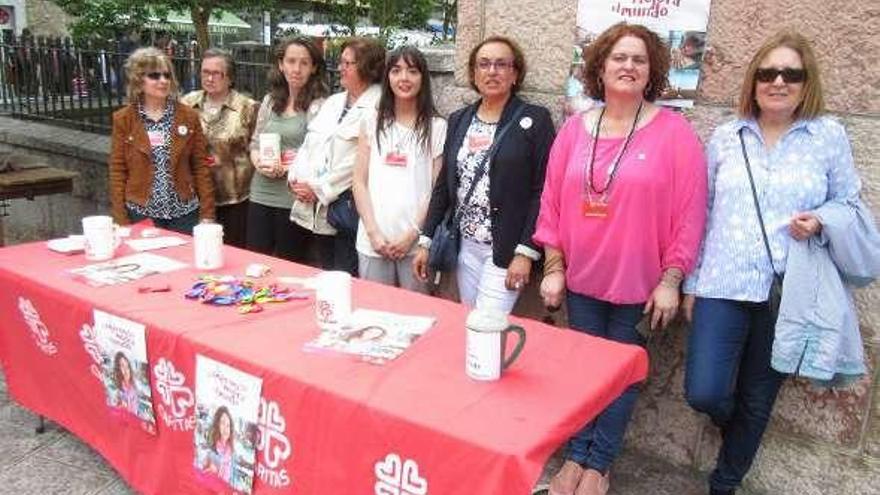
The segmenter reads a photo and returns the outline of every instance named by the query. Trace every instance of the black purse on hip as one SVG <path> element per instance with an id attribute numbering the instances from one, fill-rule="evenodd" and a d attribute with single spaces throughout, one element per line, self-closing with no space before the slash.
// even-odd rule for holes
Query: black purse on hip
<path id="1" fill-rule="evenodd" d="M 329 224 L 336 229 L 338 233 L 350 238 L 356 238 L 359 221 L 359 217 L 353 196 L 352 190 L 348 189 L 338 196 L 337 199 L 328 205 L 327 219 Z"/>
<path id="2" fill-rule="evenodd" d="M 768 303 L 770 312 L 774 323 L 777 321 L 782 297 L 783 279 L 783 275 L 777 272 L 774 265 L 771 251 L 761 210 L 759 203 L 748 156 L 743 137 L 743 128 L 741 128 L 738 134 L 749 180 L 754 203 L 760 226 L 764 245 L 769 262 L 773 271 L 773 280 L 768 295 Z"/>

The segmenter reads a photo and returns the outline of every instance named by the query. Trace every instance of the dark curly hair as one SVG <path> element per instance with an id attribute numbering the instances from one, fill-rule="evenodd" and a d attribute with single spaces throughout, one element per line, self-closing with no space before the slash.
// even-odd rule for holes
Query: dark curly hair
<path id="1" fill-rule="evenodd" d="M 299 45 L 306 49 L 316 70 L 309 78 L 305 85 L 297 94 L 294 106 L 297 111 L 307 111 L 314 100 L 326 97 L 329 93 L 326 72 L 326 63 L 321 52 L 310 39 L 303 37 L 292 37 L 280 40 L 276 46 L 274 52 L 273 63 L 270 68 L 268 77 L 273 111 L 277 114 L 283 113 L 287 105 L 290 94 L 288 82 L 278 66 L 284 58 L 287 48 L 292 45 Z"/>
<path id="2" fill-rule="evenodd" d="M 604 68 L 605 63 L 615 44 L 622 38 L 626 36 L 632 36 L 640 39 L 645 43 L 649 61 L 649 80 L 644 92 L 645 99 L 653 102 L 661 95 L 668 85 L 667 75 L 670 67 L 670 54 L 667 47 L 657 34 L 645 27 L 640 25 L 621 22 L 610 27 L 591 43 L 586 48 L 583 53 L 584 65 L 582 76 L 588 95 L 595 99 L 605 101 L 604 85 L 599 82 L 599 78 Z"/>
<path id="3" fill-rule="evenodd" d="M 475 73 L 477 62 L 477 54 L 480 49 L 487 44 L 492 43 L 502 43 L 507 45 L 513 54 L 513 65 L 516 70 L 518 75 L 511 89 L 511 94 L 516 94 L 518 90 L 522 87 L 527 71 L 527 67 L 524 54 L 519 45 L 512 39 L 508 37 L 497 35 L 493 35 L 483 40 L 474 47 L 469 54 L 468 65 L 468 69 L 469 83 L 473 90 L 479 92 L 475 82 Z"/>

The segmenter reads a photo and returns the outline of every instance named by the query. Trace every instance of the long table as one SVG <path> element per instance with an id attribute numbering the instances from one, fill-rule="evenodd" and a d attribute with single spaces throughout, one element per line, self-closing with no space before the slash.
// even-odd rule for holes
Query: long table
<path id="1" fill-rule="evenodd" d="M 41 242 L 0 248 L 0 357 L 11 397 L 29 410 L 54 420 L 95 448 L 137 491 L 150 494 L 196 494 L 213 492 L 199 481 L 193 462 L 195 356 L 199 353 L 263 379 L 254 493 L 421 495 L 528 494 L 550 455 L 562 442 L 603 409 L 629 385 L 644 380 L 649 363 L 642 348 L 624 345 L 522 319 L 513 319 L 529 332 L 524 351 L 499 382 L 477 382 L 465 376 L 465 306 L 361 280 L 354 281 L 353 306 L 437 317 L 434 327 L 397 359 L 380 366 L 341 356 L 305 352 L 302 346 L 318 334 L 312 299 L 270 305 L 262 312 L 240 316 L 234 308 L 208 306 L 182 297 L 199 273 L 191 267 L 117 286 L 92 288 L 72 278 L 66 270 L 88 264 L 83 256 L 53 253 Z M 112 419 L 96 363 L 92 321 L 95 308 L 146 324 L 151 391 L 158 431 L 155 435 Z M 315 269 L 225 246 L 226 263 L 220 273 L 243 274 L 249 262 L 269 265 L 275 275 L 312 276 Z M 189 244 L 154 252 L 191 263 L 193 247 Z M 138 293 L 138 286 L 170 284 L 171 293 Z M 380 485 L 378 478 L 396 469 L 401 486 Z"/>

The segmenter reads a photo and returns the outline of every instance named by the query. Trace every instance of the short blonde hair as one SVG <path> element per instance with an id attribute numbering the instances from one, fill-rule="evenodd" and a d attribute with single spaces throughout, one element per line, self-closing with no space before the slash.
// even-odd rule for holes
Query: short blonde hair
<path id="1" fill-rule="evenodd" d="M 782 31 L 767 40 L 758 50 L 752 59 L 746 71 L 742 87 L 738 109 L 738 113 L 741 118 L 758 118 L 760 111 L 755 97 L 756 87 L 756 73 L 762 61 L 776 48 L 785 47 L 793 50 L 798 53 L 805 71 L 806 78 L 803 84 L 803 97 L 795 112 L 795 119 L 812 119 L 822 114 L 825 110 L 823 94 L 817 60 L 809 43 L 803 35 L 793 31 Z"/>
<path id="2" fill-rule="evenodd" d="M 167 70 L 171 75 L 170 82 L 170 98 L 177 98 L 179 85 L 176 79 L 173 66 L 169 57 L 159 49 L 151 47 L 145 48 L 140 48 L 131 53 L 125 64 L 126 75 L 128 80 L 127 87 L 127 92 L 128 102 L 131 104 L 137 103 L 141 98 L 143 94 L 143 79 L 147 73 L 158 70 L 161 71 Z"/>

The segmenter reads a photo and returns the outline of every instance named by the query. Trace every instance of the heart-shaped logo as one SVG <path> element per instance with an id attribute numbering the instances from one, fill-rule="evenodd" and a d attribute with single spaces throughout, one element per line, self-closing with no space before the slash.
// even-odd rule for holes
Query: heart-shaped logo
<path id="1" fill-rule="evenodd" d="M 188 409 L 193 406 L 194 402 L 192 392 L 189 388 L 184 386 L 185 378 L 182 372 L 177 371 L 174 365 L 171 361 L 161 357 L 153 369 L 155 380 L 155 387 L 161 398 L 163 403 L 170 408 L 172 415 L 176 418 L 182 418 L 187 415 Z"/>
<path id="2" fill-rule="evenodd" d="M 385 458 L 374 465 L 374 473 L 377 479 L 374 489 L 375 495 L 428 495 L 428 481 L 419 475 L 418 463 L 410 459 L 403 460 L 395 453 L 389 453 Z"/>
<path id="3" fill-rule="evenodd" d="M 271 469 L 275 469 L 291 455 L 292 450 L 290 442 L 284 433 L 286 428 L 286 422 L 280 412 L 280 408 L 276 402 L 261 398 L 260 417 L 258 425 L 259 435 L 257 448 L 261 451 L 264 464 Z"/>

